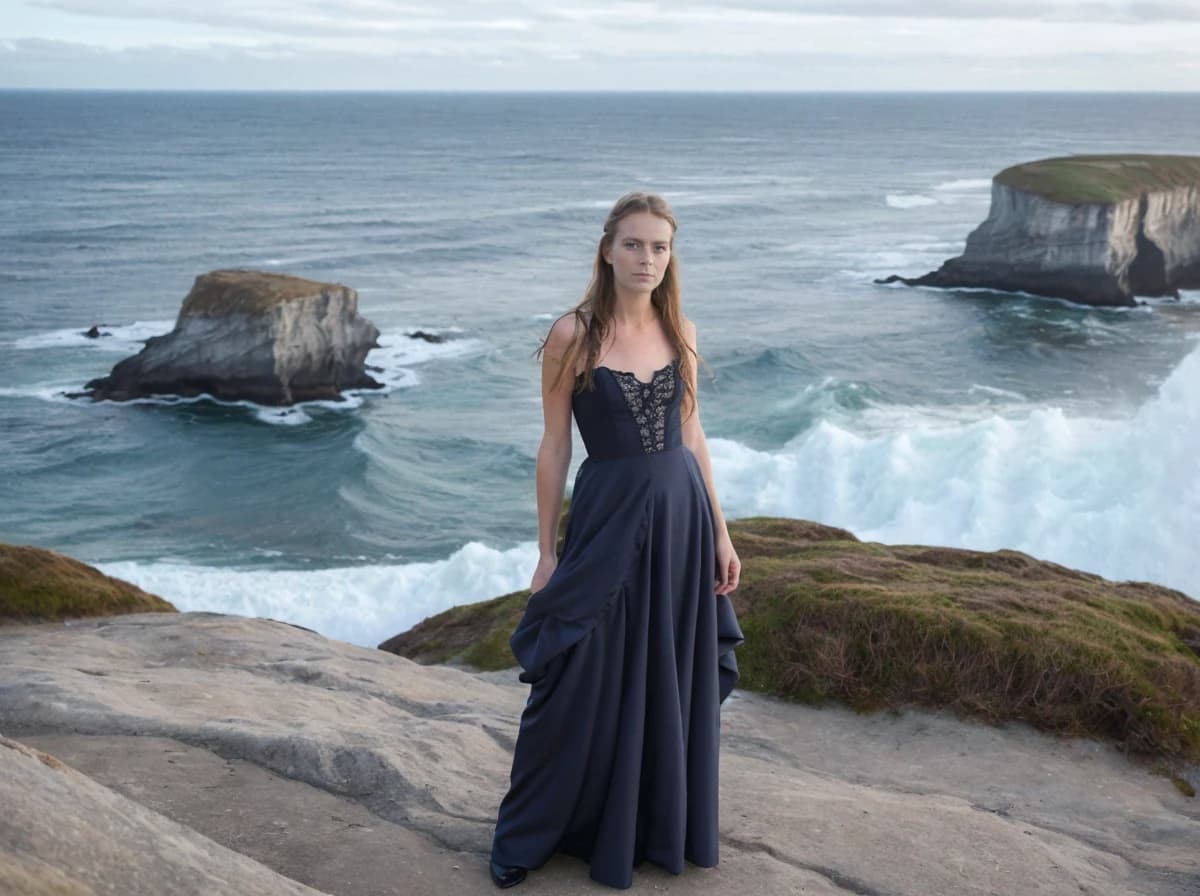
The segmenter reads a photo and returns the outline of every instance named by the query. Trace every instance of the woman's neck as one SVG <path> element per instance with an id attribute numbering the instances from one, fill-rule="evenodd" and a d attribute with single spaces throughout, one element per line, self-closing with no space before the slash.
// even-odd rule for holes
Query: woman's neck
<path id="1" fill-rule="evenodd" d="M 655 323 L 658 318 L 658 313 L 651 300 L 651 293 L 624 293 L 618 289 L 612 315 L 614 323 L 624 328 L 639 330 Z"/>

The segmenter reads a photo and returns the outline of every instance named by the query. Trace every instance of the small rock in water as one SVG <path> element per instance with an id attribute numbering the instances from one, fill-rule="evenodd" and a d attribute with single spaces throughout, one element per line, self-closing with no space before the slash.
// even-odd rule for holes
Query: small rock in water
<path id="1" fill-rule="evenodd" d="M 421 330 L 417 330 L 408 334 L 410 338 L 421 339 L 431 343 L 440 343 L 445 342 L 447 337 L 439 334 L 429 333 Z"/>

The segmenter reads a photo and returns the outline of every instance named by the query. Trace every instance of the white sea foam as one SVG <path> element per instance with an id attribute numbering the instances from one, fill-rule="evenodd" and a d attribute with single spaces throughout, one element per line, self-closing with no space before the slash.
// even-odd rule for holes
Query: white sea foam
<path id="1" fill-rule="evenodd" d="M 879 434 L 863 435 L 825 421 L 776 452 L 756 451 L 731 440 L 709 440 L 724 511 L 732 517 L 762 514 L 801 517 L 848 528 L 862 540 L 956 546 L 984 550 L 1009 548 L 1115 579 L 1144 579 L 1174 587 L 1200 599 L 1200 559 L 1194 535 L 1200 528 L 1200 468 L 1194 448 L 1200 443 L 1200 405 L 1193 387 L 1200 378 L 1200 348 L 1194 349 L 1159 387 L 1158 395 L 1127 419 L 1075 418 L 1054 407 L 1036 409 L 1020 417 L 989 416 L 971 421 L 936 422 L 920 419 Z"/>
<path id="2" fill-rule="evenodd" d="M 983 384 L 976 384 L 972 383 L 968 389 L 968 393 L 981 393 L 998 397 L 1012 399 L 1018 401 L 1024 401 L 1028 399 L 1023 394 L 1008 390 Z"/>
<path id="3" fill-rule="evenodd" d="M 126 354 L 139 352 L 146 339 L 169 332 L 174 326 L 174 320 L 158 320 L 154 321 L 136 321 L 130 324 L 114 325 L 97 324 L 98 331 L 107 335 L 91 338 L 84 335 L 91 325 L 79 328 L 61 329 L 27 335 L 8 343 L 17 350 L 41 350 L 61 348 L 79 348 L 83 347 Z"/>
<path id="4" fill-rule="evenodd" d="M 1135 293 L 1133 298 L 1137 302 L 1152 306 L 1158 305 L 1169 306 L 1177 305 L 1185 301 L 1183 292 L 1182 290 L 1179 298 L 1172 296 L 1152 296 L 1137 294 Z"/>
<path id="5" fill-rule="evenodd" d="M 957 179 L 941 183 L 933 187 L 933 190 L 951 192 L 960 192 L 984 190 L 990 190 L 992 183 L 991 179 L 985 178 L 969 178 L 965 179 Z"/>
<path id="6" fill-rule="evenodd" d="M 886 204 L 892 208 L 905 209 L 930 205 L 937 204 L 938 200 L 934 198 L 920 194 L 887 194 L 885 198 Z"/>
<path id="7" fill-rule="evenodd" d="M 118 562 L 97 564 L 103 573 L 129 581 L 172 602 L 181 611 L 207 611 L 267 617 L 302 625 L 334 638 L 372 648 L 382 641 L 451 606 L 486 599 L 527 587 L 538 559 L 536 543 L 531 541 L 503 551 L 472 541 L 444 560 L 393 565 L 376 565 L 313 570 L 237 570 L 168 562 Z"/>
<path id="8" fill-rule="evenodd" d="M 68 387 L 56 384 L 32 384 L 24 387 L 0 387 L 0 398 L 31 398 L 39 400 L 54 402 L 68 402 L 72 400 L 65 397 L 64 392 L 76 387 Z"/>

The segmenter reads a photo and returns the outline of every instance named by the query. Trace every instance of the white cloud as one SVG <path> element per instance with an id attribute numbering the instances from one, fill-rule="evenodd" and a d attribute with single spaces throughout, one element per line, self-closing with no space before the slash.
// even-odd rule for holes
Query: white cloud
<path id="1" fill-rule="evenodd" d="M 692 0 L 674 3 L 624 0 L 604 6 L 594 0 L 463 0 L 452 7 L 400 0 L 214 0 L 202 5 L 142 0 L 27 0 L 23 15 L 0 14 L 0 86 L 132 86 L 142 65 L 147 86 L 174 86 L 159 79 L 160 60 L 174 47 L 199 66 L 237 50 L 236 67 L 222 74 L 187 73 L 187 83 L 209 76 L 214 87 L 232 82 L 246 87 L 301 86 L 282 62 L 326 71 L 330 88 L 567 89 L 1028 89 L 1200 89 L 1200 77 L 1189 61 L 1200 38 L 1200 2 L 1116 0 L 1025 0 L 973 2 L 890 0 L 742 0 L 738 3 Z M 315 75 L 306 69 L 301 83 L 309 85 Z M 280 61 L 275 72 L 257 63 Z M 62 68 L 50 73 L 51 56 Z M 345 69 L 333 72 L 332 57 Z"/>

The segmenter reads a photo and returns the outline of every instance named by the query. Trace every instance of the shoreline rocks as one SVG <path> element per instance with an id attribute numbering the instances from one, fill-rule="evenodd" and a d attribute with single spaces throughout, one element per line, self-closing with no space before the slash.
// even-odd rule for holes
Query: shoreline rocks
<path id="1" fill-rule="evenodd" d="M 108 787 L 50 754 L 0 734 L 0 802 L 6 808 L 0 815 L 0 893 L 27 896 L 94 896 L 119 893 L 123 896 L 202 896 L 225 892 L 259 896 L 320 896 L 322 892 L 300 884 L 160 813 Z M 236 890 L 228 889 L 236 880 Z"/>
<path id="2" fill-rule="evenodd" d="M 141 352 L 116 364 L 109 375 L 91 380 L 76 397 L 120 401 L 162 395 L 190 397 L 206 394 L 221 400 L 244 400 L 276 406 L 315 400 L 342 400 L 342 390 L 383 388 L 365 370 L 365 357 L 376 346 L 379 330 L 357 312 L 357 292 L 343 285 L 309 280 L 282 274 L 242 270 L 219 270 L 198 276 L 170 333 L 149 339 Z"/>
<path id="3" fill-rule="evenodd" d="M 425 896 L 482 896 L 494 892 L 486 863 L 497 807 L 506 787 L 519 720 L 529 692 L 512 671 L 473 674 L 444 666 L 423 666 L 382 651 L 356 647 L 268 619 L 188 612 L 124 615 L 60 625 L 0 625 L 0 733 L 66 762 L 110 791 L 60 772 L 52 806 L 47 790 L 55 776 L 53 764 L 0 742 L 1 862 L 76 879 L 91 870 L 95 892 L 141 894 L 140 876 L 170 893 L 213 892 L 208 875 L 222 860 L 215 847 L 111 798 L 115 791 L 309 887 L 348 896 L 393 892 Z M 1200 886 L 1196 800 L 1106 743 L 1049 735 L 1017 722 L 996 726 L 921 709 L 864 715 L 844 706 L 815 707 L 735 689 L 721 711 L 721 865 L 708 870 L 688 866 L 677 879 L 648 861 L 636 870 L 632 892 L 788 894 L 890 893 L 899 896 L 1036 892 L 1045 896 L 1181 896 Z M 193 849 L 195 888 L 162 880 L 143 862 L 93 864 L 108 848 L 105 829 L 146 857 Z M 557 854 L 521 886 L 532 895 L 593 893 L 584 862 Z M 273 893 L 289 885 L 245 864 L 227 864 L 239 893 Z"/>
<path id="4" fill-rule="evenodd" d="M 1137 296 L 1178 298 L 1180 289 L 1200 288 L 1200 156 L 1130 155 L 1082 155 L 1040 160 L 1006 168 L 993 178 L 991 207 L 987 218 L 968 236 L 964 254 L 944 262 L 939 269 L 916 278 L 893 275 L 875 282 L 946 288 L 968 288 L 1028 293 L 1099 306 L 1135 306 Z"/>

